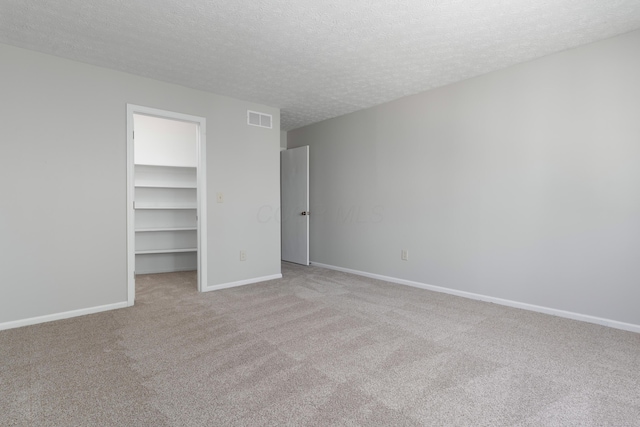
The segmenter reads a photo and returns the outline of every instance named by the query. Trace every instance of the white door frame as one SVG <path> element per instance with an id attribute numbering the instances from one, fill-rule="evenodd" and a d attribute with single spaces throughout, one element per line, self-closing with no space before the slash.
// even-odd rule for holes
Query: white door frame
<path id="1" fill-rule="evenodd" d="M 131 104 L 127 104 L 127 267 L 127 306 L 134 306 L 135 294 L 135 231 L 134 198 L 135 191 L 134 182 L 134 141 L 133 137 L 134 125 L 134 114 L 138 114 L 193 123 L 198 125 L 197 139 L 196 143 L 197 157 L 197 257 L 198 291 L 202 292 L 206 287 L 207 281 L 207 237 L 206 166 L 206 121 L 204 117 L 195 116 Z"/>

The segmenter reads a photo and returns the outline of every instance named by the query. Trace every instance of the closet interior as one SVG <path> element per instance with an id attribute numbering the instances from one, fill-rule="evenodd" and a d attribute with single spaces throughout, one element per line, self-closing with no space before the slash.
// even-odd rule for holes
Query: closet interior
<path id="1" fill-rule="evenodd" d="M 135 190 L 134 201 L 135 223 L 135 274 L 142 274 L 197 270 L 197 155 L 196 150 L 197 124 L 136 114 L 134 118 L 134 157 L 135 167 L 134 182 Z"/>

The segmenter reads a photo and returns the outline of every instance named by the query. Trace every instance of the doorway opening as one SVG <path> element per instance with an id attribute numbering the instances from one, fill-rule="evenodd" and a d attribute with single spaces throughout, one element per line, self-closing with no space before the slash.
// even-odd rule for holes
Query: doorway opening
<path id="1" fill-rule="evenodd" d="M 134 305 L 136 275 L 185 271 L 197 271 L 197 287 L 200 292 L 206 284 L 206 181 L 205 118 L 128 104 L 127 109 L 127 235 L 128 261 L 128 306 Z"/>

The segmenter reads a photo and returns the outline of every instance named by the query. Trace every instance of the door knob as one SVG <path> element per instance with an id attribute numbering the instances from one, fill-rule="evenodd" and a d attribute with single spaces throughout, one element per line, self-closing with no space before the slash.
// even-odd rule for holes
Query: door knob
<path id="1" fill-rule="evenodd" d="M 301 215 L 306 216 L 306 215 L 310 215 L 310 212 L 307 211 L 303 211 L 301 214 Z"/>

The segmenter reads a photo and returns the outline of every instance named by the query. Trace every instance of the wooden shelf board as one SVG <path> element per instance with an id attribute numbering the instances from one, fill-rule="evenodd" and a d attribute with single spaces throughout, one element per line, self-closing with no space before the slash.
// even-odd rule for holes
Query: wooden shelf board
<path id="1" fill-rule="evenodd" d="M 148 184 L 141 184 L 143 185 L 136 184 L 135 187 L 138 188 L 148 188 L 169 189 L 197 189 L 197 186 L 195 184 L 191 185 L 162 185 L 158 184 L 158 185 L 151 184 L 147 185 Z"/>
<path id="2" fill-rule="evenodd" d="M 136 229 L 135 232 L 158 232 L 179 231 L 196 231 L 198 227 L 181 227 L 163 228 L 160 227 L 156 228 L 144 228 Z"/>
<path id="3" fill-rule="evenodd" d="M 138 255 L 154 254 L 173 253 L 174 253 L 197 252 L 197 248 L 186 248 L 182 249 L 170 249 L 152 250 L 148 250 L 136 251 L 135 254 Z"/>
<path id="4" fill-rule="evenodd" d="M 198 208 L 195 206 L 167 206 L 163 207 L 151 206 L 135 206 L 136 211 L 137 210 L 195 210 Z"/>
<path id="5" fill-rule="evenodd" d="M 195 166 L 182 166 L 168 165 L 164 165 L 144 164 L 137 163 L 133 166 L 153 167 L 165 168 L 188 169 L 197 169 L 197 167 Z"/>

